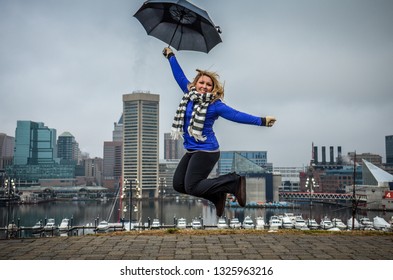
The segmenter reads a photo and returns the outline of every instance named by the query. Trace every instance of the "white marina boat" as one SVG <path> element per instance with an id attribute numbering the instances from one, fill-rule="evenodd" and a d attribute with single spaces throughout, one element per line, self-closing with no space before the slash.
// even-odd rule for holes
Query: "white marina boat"
<path id="1" fill-rule="evenodd" d="M 219 218 L 217 224 L 217 228 L 220 229 L 224 229 L 228 228 L 228 226 L 227 222 L 225 218 Z"/>
<path id="2" fill-rule="evenodd" d="M 337 218 L 333 218 L 332 222 L 334 227 L 335 227 L 341 230 L 345 230 L 347 229 L 347 225 L 345 225 L 343 221 L 341 219 Z"/>
<path id="3" fill-rule="evenodd" d="M 104 220 L 100 222 L 99 223 L 97 227 L 97 232 L 107 232 L 109 230 L 110 226 L 108 222 Z"/>
<path id="4" fill-rule="evenodd" d="M 297 215 L 296 217 L 294 213 L 284 213 L 284 217 L 289 217 L 293 224 L 295 223 L 296 219 Z"/>
<path id="5" fill-rule="evenodd" d="M 389 230 L 391 229 L 391 225 L 385 220 L 381 217 L 377 216 L 373 218 L 373 225 L 376 230 Z"/>
<path id="6" fill-rule="evenodd" d="M 42 232 L 43 228 L 43 226 L 42 221 L 38 221 L 32 228 L 32 233 L 35 234 Z"/>
<path id="7" fill-rule="evenodd" d="M 281 228 L 282 224 L 278 216 L 277 216 L 274 215 L 270 217 L 269 222 L 269 229 L 272 230 L 279 230 L 277 229 Z"/>
<path id="8" fill-rule="evenodd" d="M 349 218 L 347 222 L 348 228 L 348 229 L 353 230 L 351 229 L 358 230 L 362 227 L 361 226 L 357 219 L 355 218 L 353 221 L 352 218 L 353 217 Z"/>
<path id="9" fill-rule="evenodd" d="M 295 225 L 294 225 L 296 229 L 304 230 L 309 229 L 305 221 L 301 216 L 297 216 L 295 221 Z"/>
<path id="10" fill-rule="evenodd" d="M 62 218 L 61 225 L 60 223 L 59 228 L 60 232 L 65 232 L 69 230 L 70 224 L 69 225 L 70 221 L 68 218 L 64 218 L 63 220 Z"/>
<path id="11" fill-rule="evenodd" d="M 265 223 L 264 218 L 259 216 L 259 217 L 256 218 L 256 227 L 254 227 L 258 230 L 263 230 L 265 227 Z"/>
<path id="12" fill-rule="evenodd" d="M 180 229 L 185 229 L 187 226 L 186 219 L 184 218 L 179 218 L 177 222 L 177 223 L 176 227 Z"/>
<path id="13" fill-rule="evenodd" d="M 283 216 L 281 220 L 282 224 L 282 228 L 286 229 L 290 229 L 294 228 L 294 226 L 293 222 L 291 218 L 287 216 Z"/>
<path id="14" fill-rule="evenodd" d="M 320 226 L 316 221 L 315 219 L 308 219 L 306 223 L 308 228 L 312 230 L 315 230 L 319 228 Z"/>
<path id="15" fill-rule="evenodd" d="M 51 218 L 50 217 L 47 221 L 46 225 L 44 226 L 44 230 L 47 231 L 55 230 L 59 228 L 58 227 L 55 223 L 55 219 Z"/>
<path id="16" fill-rule="evenodd" d="M 161 226 L 160 220 L 156 218 L 154 219 L 153 220 L 153 221 L 150 227 L 152 229 L 159 229 Z"/>
<path id="17" fill-rule="evenodd" d="M 193 219 L 192 224 L 193 225 L 191 225 L 193 229 L 202 229 L 203 227 L 200 219 Z"/>
<path id="18" fill-rule="evenodd" d="M 229 227 L 234 229 L 238 229 L 241 228 L 241 224 L 238 218 L 234 218 L 230 220 L 230 222 Z"/>
<path id="19" fill-rule="evenodd" d="M 322 229 L 326 229 L 324 230 L 330 229 L 334 227 L 332 221 L 326 216 L 321 220 L 320 224 L 320 228 Z"/>
<path id="20" fill-rule="evenodd" d="M 368 217 L 363 217 L 361 218 L 360 219 L 360 224 L 361 228 L 365 230 L 369 230 L 374 228 L 373 223 Z"/>
<path id="21" fill-rule="evenodd" d="M 245 229 L 254 229 L 255 227 L 254 223 L 250 216 L 246 216 L 243 222 L 242 228 L 243 227 Z"/>

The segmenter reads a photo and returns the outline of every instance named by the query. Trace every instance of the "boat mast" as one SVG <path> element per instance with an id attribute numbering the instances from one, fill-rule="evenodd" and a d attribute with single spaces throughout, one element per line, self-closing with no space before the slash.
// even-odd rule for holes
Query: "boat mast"
<path id="1" fill-rule="evenodd" d="M 355 224 L 355 218 L 357 205 L 356 198 L 356 193 L 355 189 L 356 181 L 356 152 L 355 150 L 354 157 L 354 162 L 353 169 L 354 167 L 353 174 L 353 189 L 352 206 L 352 230 L 354 230 Z"/>

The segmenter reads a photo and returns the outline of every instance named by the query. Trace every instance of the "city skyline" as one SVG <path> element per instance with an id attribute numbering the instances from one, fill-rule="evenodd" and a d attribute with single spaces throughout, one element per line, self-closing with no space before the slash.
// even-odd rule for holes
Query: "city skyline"
<path id="1" fill-rule="evenodd" d="M 216 131 L 222 150 L 267 150 L 268 161 L 277 166 L 301 166 L 310 163 L 312 142 L 319 146 L 342 146 L 344 155 L 350 152 L 380 154 L 386 162 L 385 136 L 393 134 L 391 123 L 393 99 L 392 95 L 393 83 L 390 78 L 393 66 L 393 35 L 390 30 L 393 22 L 393 3 L 386 1 L 310 1 L 247 1 L 247 8 L 243 2 L 218 0 L 214 1 L 194 0 L 193 3 L 207 10 L 214 23 L 221 26 L 223 42 L 207 54 L 184 51 L 174 51 L 188 78 L 193 78 L 196 68 L 207 69 L 218 72 L 225 83 L 227 104 L 239 110 L 258 115 L 275 115 L 278 123 L 272 128 L 260 128 L 238 125 L 222 119 L 217 120 Z M 32 120 L 57 129 L 59 133 L 70 131 L 79 143 L 81 151 L 89 153 L 91 157 L 103 157 L 103 143 L 111 139 L 113 122 L 119 119 L 122 109 L 121 95 L 140 90 L 147 90 L 160 95 L 160 158 L 163 158 L 163 134 L 168 132 L 181 94 L 170 73 L 169 66 L 161 54 L 165 44 L 146 34 L 139 22 L 132 16 L 144 1 L 68 1 L 63 3 L 41 0 L 33 2 L 0 1 L 0 33 L 3 39 L 0 54 L 1 132 L 14 137 L 17 120 Z"/>

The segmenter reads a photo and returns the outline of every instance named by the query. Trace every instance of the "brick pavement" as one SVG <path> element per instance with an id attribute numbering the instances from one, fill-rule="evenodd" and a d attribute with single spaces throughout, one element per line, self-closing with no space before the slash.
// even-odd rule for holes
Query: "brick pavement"
<path id="1" fill-rule="evenodd" d="M 167 233 L 147 234 L 90 235 L 82 236 L 56 237 L 0 240 L 0 260 L 213 260 L 248 259 L 257 260 L 261 259 L 272 260 L 393 260 L 393 233 L 383 234 L 318 234 L 253 232 L 251 233 L 236 233 L 224 234 L 220 233 L 208 234 Z"/>

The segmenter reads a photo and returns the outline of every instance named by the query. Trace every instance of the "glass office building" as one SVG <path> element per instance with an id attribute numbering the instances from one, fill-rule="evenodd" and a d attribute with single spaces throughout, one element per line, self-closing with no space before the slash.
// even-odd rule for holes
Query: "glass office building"
<path id="1" fill-rule="evenodd" d="M 246 174 L 246 173 L 253 174 L 265 173 L 267 168 L 267 151 L 221 151 L 220 159 L 218 163 L 217 174 L 220 175 L 226 174 L 232 172 L 234 172 Z"/>
<path id="2" fill-rule="evenodd" d="M 57 156 L 56 134 L 56 130 L 46 127 L 42 122 L 22 121 L 17 121 L 17 126 L 15 134 L 15 140 L 14 161 L 13 165 L 7 168 L 7 172 L 20 183 L 28 185 L 29 183 L 36 182 L 40 179 L 67 178 L 73 178 L 75 173 L 75 166 L 69 165 L 60 165 Z"/>
<path id="3" fill-rule="evenodd" d="M 44 126 L 45 123 L 28 121 L 17 121 L 17 126 L 15 134 L 15 142 L 14 165 L 35 164 L 52 164 L 59 161 L 56 157 L 57 153 L 56 138 L 56 130 Z"/>

